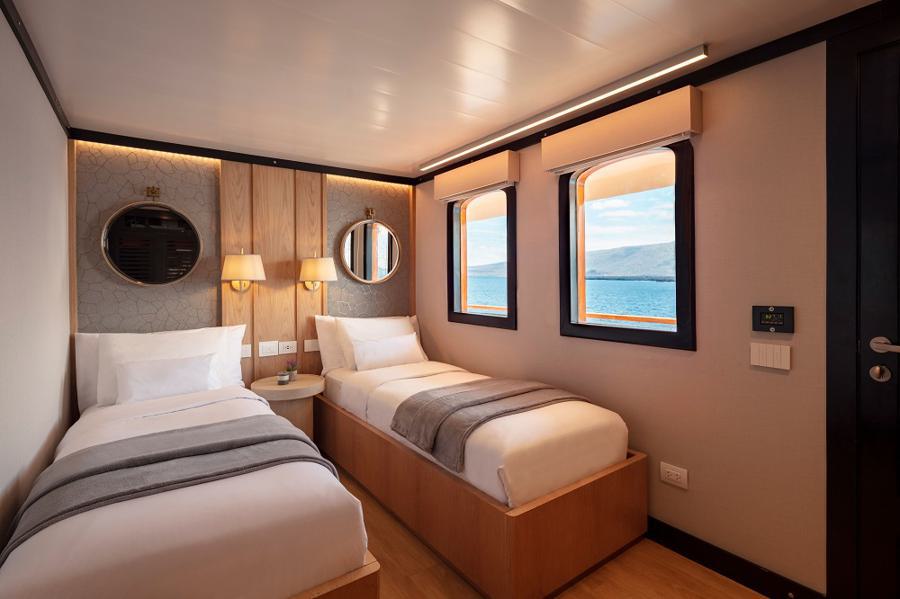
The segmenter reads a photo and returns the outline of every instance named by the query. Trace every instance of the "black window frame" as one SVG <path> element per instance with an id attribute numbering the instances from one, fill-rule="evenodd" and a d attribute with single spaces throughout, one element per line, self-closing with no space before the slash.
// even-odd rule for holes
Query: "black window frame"
<path id="1" fill-rule="evenodd" d="M 558 181 L 559 209 L 560 335 L 565 336 L 692 351 L 696 350 L 695 277 L 694 250 L 694 189 L 693 148 L 689 139 L 662 146 L 671 150 L 675 157 L 675 200 L 676 308 L 677 332 L 671 332 L 608 326 L 573 322 L 572 289 L 572 260 L 577 232 L 571 227 L 573 204 L 571 193 L 571 179 L 574 174 L 583 170 L 569 172 L 560 176 Z"/>
<path id="2" fill-rule="evenodd" d="M 507 240 L 507 316 L 493 316 L 460 312 L 456 310 L 456 257 L 459 250 L 459 238 L 456 223 L 456 213 L 459 203 L 469 198 L 449 202 L 447 206 L 447 284 L 448 318 L 449 322 L 491 327 L 512 330 L 517 330 L 517 291 L 516 190 L 514 185 L 497 190 L 505 192 L 506 198 Z M 477 194 L 473 194 L 473 198 L 488 192 L 484 192 Z"/>

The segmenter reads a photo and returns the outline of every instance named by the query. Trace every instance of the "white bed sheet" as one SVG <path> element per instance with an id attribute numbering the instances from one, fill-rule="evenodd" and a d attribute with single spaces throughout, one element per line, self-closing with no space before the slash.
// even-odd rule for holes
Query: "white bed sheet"
<path id="1" fill-rule="evenodd" d="M 0 597 L 135 598 L 153 597 L 284 598 L 362 566 L 368 544 L 360 504 L 321 464 L 298 462 L 110 505 L 73 516 L 44 529 L 15 550 L 0 569 Z M 255 394 L 239 386 L 130 404 L 89 408 L 67 433 L 57 449 L 57 458 L 90 446 L 142 434 L 270 413 L 268 406 Z"/>
<path id="2" fill-rule="evenodd" d="M 573 401 L 553 404 L 537 409 L 492 420 L 477 428 L 466 441 L 464 470 L 459 475 L 477 488 L 501 502 L 514 508 L 588 476 L 626 458 L 628 429 L 618 414 L 587 402 Z M 400 403 L 417 392 L 460 383 L 485 377 L 444 363 L 431 361 L 360 372 L 348 369 L 336 369 L 326 375 L 326 396 L 340 406 L 428 458 L 433 458 L 391 430 L 393 415 Z"/>

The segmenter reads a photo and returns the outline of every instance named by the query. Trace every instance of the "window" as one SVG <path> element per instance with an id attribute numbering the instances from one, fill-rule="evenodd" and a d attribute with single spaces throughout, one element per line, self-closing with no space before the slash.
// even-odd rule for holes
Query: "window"
<path id="1" fill-rule="evenodd" d="M 693 261 L 693 159 L 691 142 L 683 141 L 604 162 L 560 177 L 560 286 L 562 335 L 691 350 L 695 349 Z"/>
<path id="2" fill-rule="evenodd" d="M 516 307 L 516 281 L 515 188 L 509 188 L 485 193 L 449 204 L 448 209 L 448 320 L 454 322 L 515 329 L 517 324 Z"/>

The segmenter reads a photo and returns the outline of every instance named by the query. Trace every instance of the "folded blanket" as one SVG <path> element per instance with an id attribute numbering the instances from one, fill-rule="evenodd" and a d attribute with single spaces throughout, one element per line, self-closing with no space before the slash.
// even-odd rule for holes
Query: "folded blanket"
<path id="1" fill-rule="evenodd" d="M 6 547 L 0 554 L 0 566 L 13 550 L 39 531 L 68 517 L 109 504 L 239 475 L 285 463 L 301 461 L 318 463 L 337 476 L 334 466 L 324 458 L 306 435 L 284 418 L 273 415 L 258 415 L 228 421 L 149 434 L 89 447 L 59 459 L 42 472 L 25 502 L 13 520 L 13 533 Z"/>
<path id="2" fill-rule="evenodd" d="M 423 391 L 411 396 L 399 405 L 393 417 L 391 428 L 418 447 L 430 453 L 443 465 L 456 472 L 463 471 L 466 440 L 477 427 L 495 418 L 539 408 L 554 403 L 565 401 L 589 401 L 584 398 L 544 384 L 531 381 L 486 378 L 455 385 Z"/>

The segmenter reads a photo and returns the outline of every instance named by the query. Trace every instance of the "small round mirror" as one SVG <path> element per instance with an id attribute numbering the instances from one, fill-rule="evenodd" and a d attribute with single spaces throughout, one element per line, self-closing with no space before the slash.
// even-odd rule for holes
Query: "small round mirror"
<path id="1" fill-rule="evenodd" d="M 107 262 L 115 272 L 130 282 L 142 285 L 163 285 L 175 282 L 188 276 L 197 265 L 201 252 L 201 241 L 197 230 L 187 217 L 167 205 L 150 202 L 141 202 L 124 207 L 111 216 L 104 227 L 101 240 L 102 252 Z"/>
<path id="2" fill-rule="evenodd" d="M 394 231 L 383 222 L 372 219 L 367 219 L 351 225 L 343 236 L 341 244 L 341 255 L 343 266 L 351 277 L 358 281 L 369 284 L 381 283 L 387 280 L 397 272 L 400 260 L 400 243 Z"/>

